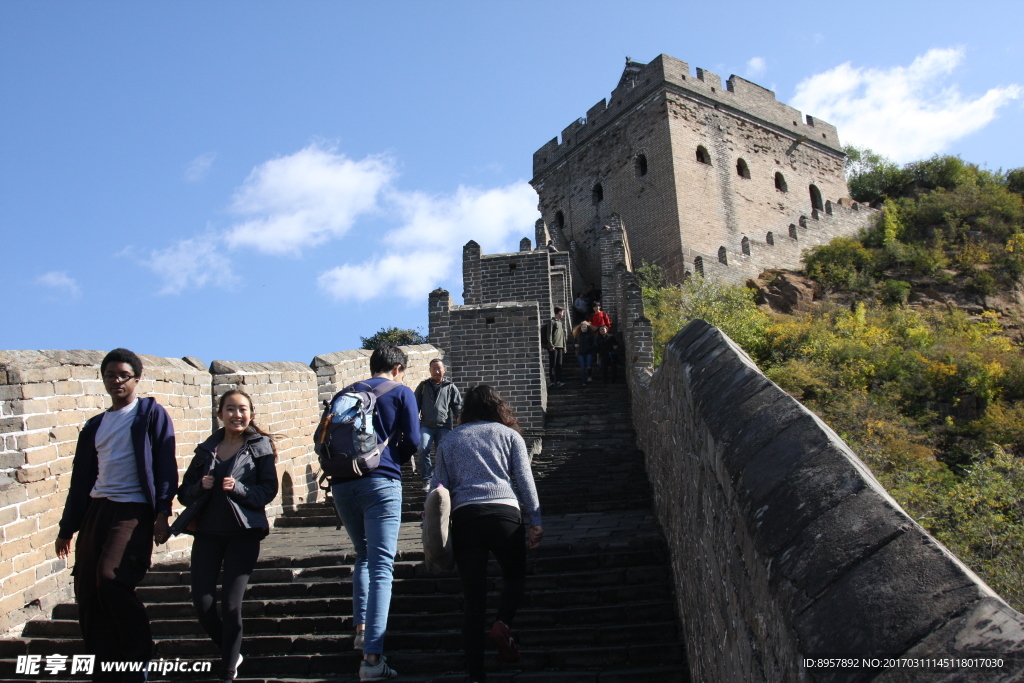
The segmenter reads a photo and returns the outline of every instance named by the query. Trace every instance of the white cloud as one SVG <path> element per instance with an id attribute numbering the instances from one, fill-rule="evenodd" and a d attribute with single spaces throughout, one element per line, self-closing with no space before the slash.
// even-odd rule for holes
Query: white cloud
<path id="1" fill-rule="evenodd" d="M 207 152 L 198 156 L 187 164 L 184 171 L 184 179 L 188 182 L 198 182 L 205 178 L 217 156 L 216 152 Z"/>
<path id="2" fill-rule="evenodd" d="M 942 152 L 953 142 L 982 128 L 994 119 L 1000 107 L 1024 94 L 1020 85 L 996 87 L 977 97 L 964 97 L 949 77 L 966 57 L 963 48 L 931 49 L 915 59 L 909 67 L 899 66 L 883 69 L 853 67 L 849 62 L 801 81 L 791 104 L 802 111 L 836 125 L 843 140 L 873 149 L 898 161 L 904 162 Z"/>
<path id="3" fill-rule="evenodd" d="M 377 156 L 355 161 L 315 143 L 293 154 L 270 160 L 255 168 L 233 197 L 232 210 L 248 219 L 231 227 L 225 237 L 227 244 L 233 247 L 247 246 L 271 254 L 299 254 L 302 249 L 342 236 L 350 229 L 357 217 L 378 209 L 378 197 L 396 175 L 392 162 L 385 157 Z"/>
<path id="4" fill-rule="evenodd" d="M 747 62 L 745 74 L 749 77 L 757 77 L 763 75 L 767 69 L 767 65 L 765 59 L 762 57 L 754 56 Z"/>
<path id="5" fill-rule="evenodd" d="M 39 276 L 36 280 L 37 283 L 64 293 L 72 299 L 78 299 L 81 295 L 81 290 L 76 280 L 68 275 L 66 271 L 51 271 Z"/>
<path id="6" fill-rule="evenodd" d="M 523 236 L 532 236 L 534 223 L 538 217 L 536 193 L 527 182 L 517 182 L 504 187 L 488 189 L 459 187 L 452 195 L 433 196 L 418 192 L 392 192 L 388 198 L 398 209 L 403 219 L 403 225 L 384 236 L 383 240 L 390 248 L 387 255 L 376 257 L 360 264 L 347 264 L 325 272 L 318 280 L 321 289 L 337 300 L 366 300 L 380 296 L 397 294 L 409 300 L 423 300 L 428 292 L 450 277 L 456 264 L 460 264 L 462 246 L 471 239 L 480 243 L 483 253 L 493 253 L 508 249 L 518 249 L 518 240 Z"/>
<path id="7" fill-rule="evenodd" d="M 165 249 L 151 251 L 150 257 L 141 262 L 164 280 L 164 285 L 160 294 L 177 294 L 189 288 L 199 289 L 209 284 L 215 284 L 230 287 L 240 280 L 234 272 L 230 259 L 218 249 L 220 239 L 213 234 L 183 240 Z"/>
<path id="8" fill-rule="evenodd" d="M 449 273 L 455 261 L 453 251 L 432 251 L 415 250 L 406 252 L 387 254 L 356 265 L 346 264 L 327 271 L 319 276 L 318 284 L 322 290 L 336 300 L 351 300 L 364 301 L 383 296 L 397 296 L 414 301 L 425 301 L 426 294 L 438 284 L 440 276 Z"/>

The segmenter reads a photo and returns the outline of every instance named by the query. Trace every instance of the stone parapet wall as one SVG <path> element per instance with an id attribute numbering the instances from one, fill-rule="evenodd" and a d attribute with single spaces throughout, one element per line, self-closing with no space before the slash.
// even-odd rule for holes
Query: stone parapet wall
<path id="1" fill-rule="evenodd" d="M 528 430 L 543 429 L 547 398 L 544 362 L 540 341 L 541 327 L 540 308 L 537 302 L 506 302 L 483 305 L 452 306 L 448 292 L 440 290 L 431 293 L 431 318 L 430 339 L 434 344 L 446 337 L 445 358 L 453 380 L 462 391 L 478 384 L 493 385 L 513 408 L 522 427 Z"/>
<path id="2" fill-rule="evenodd" d="M 72 463 L 79 433 L 86 420 L 111 406 L 98 370 L 105 353 L 97 351 L 0 351 L 0 579 L 3 593 L 0 603 L 0 630 L 9 630 L 71 598 L 70 566 L 74 565 L 74 553 L 67 561 L 56 558 L 54 544 L 70 484 Z M 184 361 L 143 355 L 144 372 L 137 393 L 156 398 L 167 410 L 175 425 L 179 473 L 184 472 L 196 443 L 210 434 L 211 414 L 211 374 Z M 190 549 L 191 537 L 177 537 L 157 550 L 178 555 Z"/>
<path id="3" fill-rule="evenodd" d="M 691 323 L 668 344 L 662 365 L 653 373 L 627 337 L 632 414 L 654 495 L 656 512 L 668 539 L 692 679 L 704 681 L 778 680 L 793 681 L 931 681 L 935 673 L 908 669 L 880 674 L 831 669 L 804 669 L 800 663 L 807 656 L 968 655 L 1024 650 L 1024 619 L 901 509 L 846 444 L 814 414 L 764 377 L 745 353 L 720 331 L 700 320 Z M 1003 669 L 970 680 L 1008 680 L 1024 673 Z"/>
<path id="4" fill-rule="evenodd" d="M 323 406 L 334 394 L 352 383 L 369 377 L 369 359 L 372 351 L 360 349 L 323 354 L 315 357 L 311 365 L 317 376 L 319 405 Z M 444 358 L 443 352 L 431 344 L 401 346 L 409 358 L 404 383 L 414 389 L 422 381 L 430 378 L 429 363 L 435 358 Z"/>

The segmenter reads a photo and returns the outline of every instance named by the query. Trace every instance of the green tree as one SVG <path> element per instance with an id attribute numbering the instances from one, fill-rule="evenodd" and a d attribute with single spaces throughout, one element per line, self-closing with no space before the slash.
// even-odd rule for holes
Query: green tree
<path id="1" fill-rule="evenodd" d="M 860 202 L 873 203 L 892 197 L 900 196 L 912 178 L 893 161 L 869 149 L 848 146 L 843 149 L 847 156 L 846 163 L 847 180 L 852 198 Z"/>
<path id="2" fill-rule="evenodd" d="M 370 350 L 376 349 L 380 344 L 389 343 L 399 345 L 409 345 L 426 344 L 428 340 L 418 329 L 404 329 L 396 327 L 381 328 L 377 333 L 369 337 L 360 337 L 363 349 Z"/>

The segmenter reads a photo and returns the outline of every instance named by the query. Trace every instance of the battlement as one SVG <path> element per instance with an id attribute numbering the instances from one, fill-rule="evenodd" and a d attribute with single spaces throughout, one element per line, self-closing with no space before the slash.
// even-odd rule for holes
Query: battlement
<path id="1" fill-rule="evenodd" d="M 563 130 L 560 137 L 554 138 L 537 150 L 533 158 L 534 179 L 538 179 L 548 169 L 560 162 L 568 153 L 637 104 L 663 92 L 669 92 L 742 118 L 748 119 L 792 138 L 794 142 L 807 142 L 841 156 L 842 149 L 835 127 L 810 115 L 805 116 L 799 111 L 777 100 L 773 91 L 735 75 L 730 76 L 723 90 L 720 75 L 698 67 L 693 73 L 687 63 L 662 53 L 648 64 L 628 60 L 618 84 L 607 100 L 603 99 L 588 110 L 585 118 L 578 118 Z"/>

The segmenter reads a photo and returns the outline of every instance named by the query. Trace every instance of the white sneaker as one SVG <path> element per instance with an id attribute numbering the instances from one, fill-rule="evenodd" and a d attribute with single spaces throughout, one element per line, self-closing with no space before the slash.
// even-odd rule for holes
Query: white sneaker
<path id="1" fill-rule="evenodd" d="M 361 683 L 390 680 L 398 677 L 398 672 L 392 669 L 387 665 L 385 656 L 381 655 L 378 665 L 371 665 L 364 659 L 361 663 L 359 673 Z"/>

